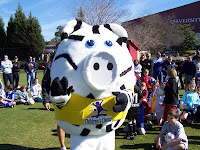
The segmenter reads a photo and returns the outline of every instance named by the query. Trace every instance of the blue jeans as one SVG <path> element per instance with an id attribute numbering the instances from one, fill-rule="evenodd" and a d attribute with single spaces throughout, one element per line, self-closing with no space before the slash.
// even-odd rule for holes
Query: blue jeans
<path id="1" fill-rule="evenodd" d="M 30 90 L 31 85 L 34 83 L 35 76 L 35 72 L 31 72 L 33 73 L 27 73 L 27 90 Z"/>
<path id="2" fill-rule="evenodd" d="M 163 81 L 163 73 L 164 72 L 160 71 L 157 70 L 153 72 L 153 78 L 156 79 L 157 79 L 158 76 L 159 82 L 160 83 L 164 82 Z"/>

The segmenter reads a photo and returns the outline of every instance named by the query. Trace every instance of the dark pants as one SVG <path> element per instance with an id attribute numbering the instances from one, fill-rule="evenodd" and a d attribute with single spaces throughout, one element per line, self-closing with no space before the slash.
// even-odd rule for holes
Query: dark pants
<path id="1" fill-rule="evenodd" d="M 13 75 L 13 82 L 15 83 L 14 86 L 16 89 L 18 87 L 19 79 L 19 72 L 14 72 Z"/>
<path id="2" fill-rule="evenodd" d="M 184 89 L 184 85 L 182 77 L 183 74 L 181 73 L 179 73 L 179 77 L 181 85 L 181 88 Z"/>
<path id="3" fill-rule="evenodd" d="M 13 76 L 12 73 L 7 74 L 3 73 L 3 77 L 5 86 L 7 86 L 8 79 L 11 85 L 12 84 L 14 86 L 13 80 Z M 13 88 L 14 88 L 14 87 L 13 86 Z"/>

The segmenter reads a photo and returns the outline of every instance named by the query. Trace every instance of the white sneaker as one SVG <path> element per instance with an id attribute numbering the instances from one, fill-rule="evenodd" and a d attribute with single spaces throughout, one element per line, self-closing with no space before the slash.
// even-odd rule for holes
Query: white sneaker
<path id="1" fill-rule="evenodd" d="M 60 150 L 66 150 L 66 149 L 65 145 L 64 147 L 60 148 Z"/>

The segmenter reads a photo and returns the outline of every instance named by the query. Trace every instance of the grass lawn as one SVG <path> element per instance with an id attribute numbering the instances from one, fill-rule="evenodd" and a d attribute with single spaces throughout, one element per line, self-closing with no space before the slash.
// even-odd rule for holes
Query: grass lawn
<path id="1" fill-rule="evenodd" d="M 0 150 L 28 150 L 26 149 L 33 150 L 58 150 L 60 146 L 56 131 L 56 124 L 53 109 L 50 111 L 46 111 L 41 103 L 36 103 L 33 105 L 18 105 L 13 108 L 0 108 Z M 157 136 L 160 131 L 161 127 L 157 126 L 153 126 L 152 130 L 147 132 L 145 135 L 137 135 L 134 140 L 127 140 L 123 139 L 124 134 L 122 130 L 124 126 L 116 131 L 116 150 L 129 149 L 145 150 L 149 150 L 154 138 Z M 189 141 L 189 149 L 194 150 L 200 150 L 200 123 L 196 122 L 189 126 L 186 124 L 184 124 L 185 128 Z M 26 84 L 26 75 L 22 69 L 20 75 L 20 85 Z M 42 79 L 43 71 L 38 71 L 37 77 L 39 78 L 40 84 Z M 66 146 L 69 150 L 70 145 L 70 141 L 69 136 L 66 136 Z M 183 89 L 179 91 L 181 98 L 183 93 Z M 0 74 L 0 78 L 2 79 L 2 74 Z"/>

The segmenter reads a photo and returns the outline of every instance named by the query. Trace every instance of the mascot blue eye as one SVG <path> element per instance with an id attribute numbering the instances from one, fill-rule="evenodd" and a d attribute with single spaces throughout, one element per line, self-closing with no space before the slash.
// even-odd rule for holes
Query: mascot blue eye
<path id="1" fill-rule="evenodd" d="M 105 40 L 105 45 L 110 47 L 114 44 L 109 40 L 107 40 L 106 42 Z"/>
<path id="2" fill-rule="evenodd" d="M 95 43 L 95 41 L 93 40 L 88 40 L 86 43 L 86 47 L 90 48 L 94 47 Z"/>

